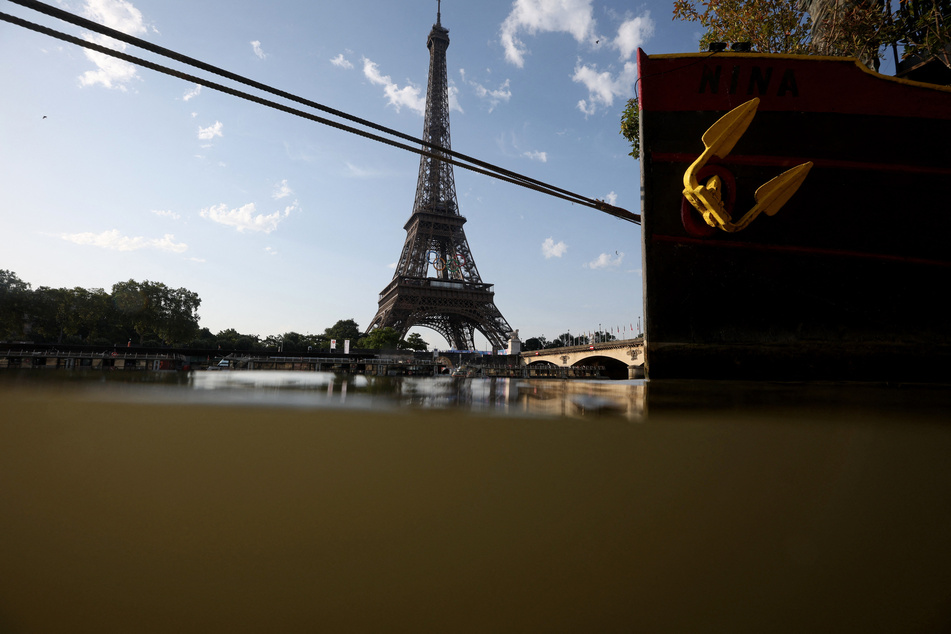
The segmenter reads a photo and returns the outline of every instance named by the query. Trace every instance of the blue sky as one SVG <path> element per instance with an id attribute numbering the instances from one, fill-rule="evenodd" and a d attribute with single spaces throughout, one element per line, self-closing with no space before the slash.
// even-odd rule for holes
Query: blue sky
<path id="1" fill-rule="evenodd" d="M 35 286 L 108 288 L 118 281 L 147 279 L 196 291 L 202 299 L 201 324 L 215 332 L 229 327 L 262 337 L 289 331 L 319 333 L 340 319 L 353 318 L 364 328 L 375 314 L 379 293 L 390 281 L 406 235 L 403 227 L 413 207 L 419 156 L 156 73 L 86 53 L 82 48 L 0 22 L 0 82 L 0 185 L 3 221 L 1 265 Z M 651 53 L 693 52 L 700 35 L 696 25 L 671 21 L 671 2 L 630 3 L 613 0 L 444 0 L 441 23 L 449 29 L 448 69 L 452 95 L 451 130 L 453 149 L 589 197 L 639 212 L 639 170 L 618 130 L 620 112 L 633 91 L 637 46 Z M 417 137 L 422 131 L 429 56 L 425 40 L 436 18 L 436 0 L 267 1 L 175 0 L 66 0 L 57 6 L 181 53 Z M 496 305 L 522 337 L 635 326 L 642 313 L 640 227 L 601 213 L 457 168 L 454 176 L 467 237 L 483 281 L 495 285 Z M 79 36 L 80 29 L 4 1 L 3 11 Z M 432 330 L 418 332 L 433 345 L 446 346 Z M 168 64 L 163 59 L 127 46 L 127 52 Z"/>

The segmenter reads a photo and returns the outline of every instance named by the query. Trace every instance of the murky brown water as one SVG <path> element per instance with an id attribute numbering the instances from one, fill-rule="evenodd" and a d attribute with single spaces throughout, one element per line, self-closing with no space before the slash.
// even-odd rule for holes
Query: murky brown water
<path id="1" fill-rule="evenodd" d="M 236 371 L 218 376 L 140 375 L 136 383 L 0 378 L 0 632 L 423 631 L 669 632 L 944 631 L 951 625 L 951 397 L 946 389 L 913 387 L 524 382 L 418 380 L 391 385 L 297 376 L 295 385 Z"/>

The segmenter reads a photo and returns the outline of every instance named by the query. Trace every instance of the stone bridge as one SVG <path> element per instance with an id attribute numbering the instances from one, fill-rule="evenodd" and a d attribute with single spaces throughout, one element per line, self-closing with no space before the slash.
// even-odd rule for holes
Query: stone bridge
<path id="1" fill-rule="evenodd" d="M 624 379 L 643 378 L 644 348 L 643 336 L 639 338 L 573 346 L 521 352 L 520 356 L 524 365 L 545 364 L 559 366 L 604 366 L 606 377 L 614 379 Z"/>

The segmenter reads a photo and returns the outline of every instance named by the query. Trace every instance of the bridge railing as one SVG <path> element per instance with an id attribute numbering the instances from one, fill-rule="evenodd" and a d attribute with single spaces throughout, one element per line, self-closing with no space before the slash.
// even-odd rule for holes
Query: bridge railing
<path id="1" fill-rule="evenodd" d="M 587 344 L 583 344 L 553 348 L 546 348 L 538 350 L 526 351 L 523 350 L 520 354 L 524 357 L 540 356 L 581 352 L 595 350 L 601 350 L 617 348 L 622 348 L 643 345 L 643 335 L 633 339 L 615 340 L 608 342 L 602 342 Z"/>

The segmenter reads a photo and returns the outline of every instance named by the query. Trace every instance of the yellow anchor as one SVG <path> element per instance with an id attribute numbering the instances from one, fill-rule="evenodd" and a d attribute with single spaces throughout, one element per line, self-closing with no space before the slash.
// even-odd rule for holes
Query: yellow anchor
<path id="1" fill-rule="evenodd" d="M 722 202 L 720 190 L 720 177 L 714 176 L 702 185 L 696 176 L 713 155 L 722 158 L 727 156 L 745 132 L 755 115 L 760 100 L 755 98 L 730 111 L 710 127 L 701 137 L 706 150 L 690 165 L 684 175 L 684 196 L 700 212 L 707 225 L 729 232 L 735 232 L 743 229 L 762 212 L 771 216 L 777 213 L 802 184 L 814 163 L 808 162 L 794 167 L 765 183 L 756 190 L 754 196 L 757 204 L 738 221 L 733 223 L 731 215 Z"/>

